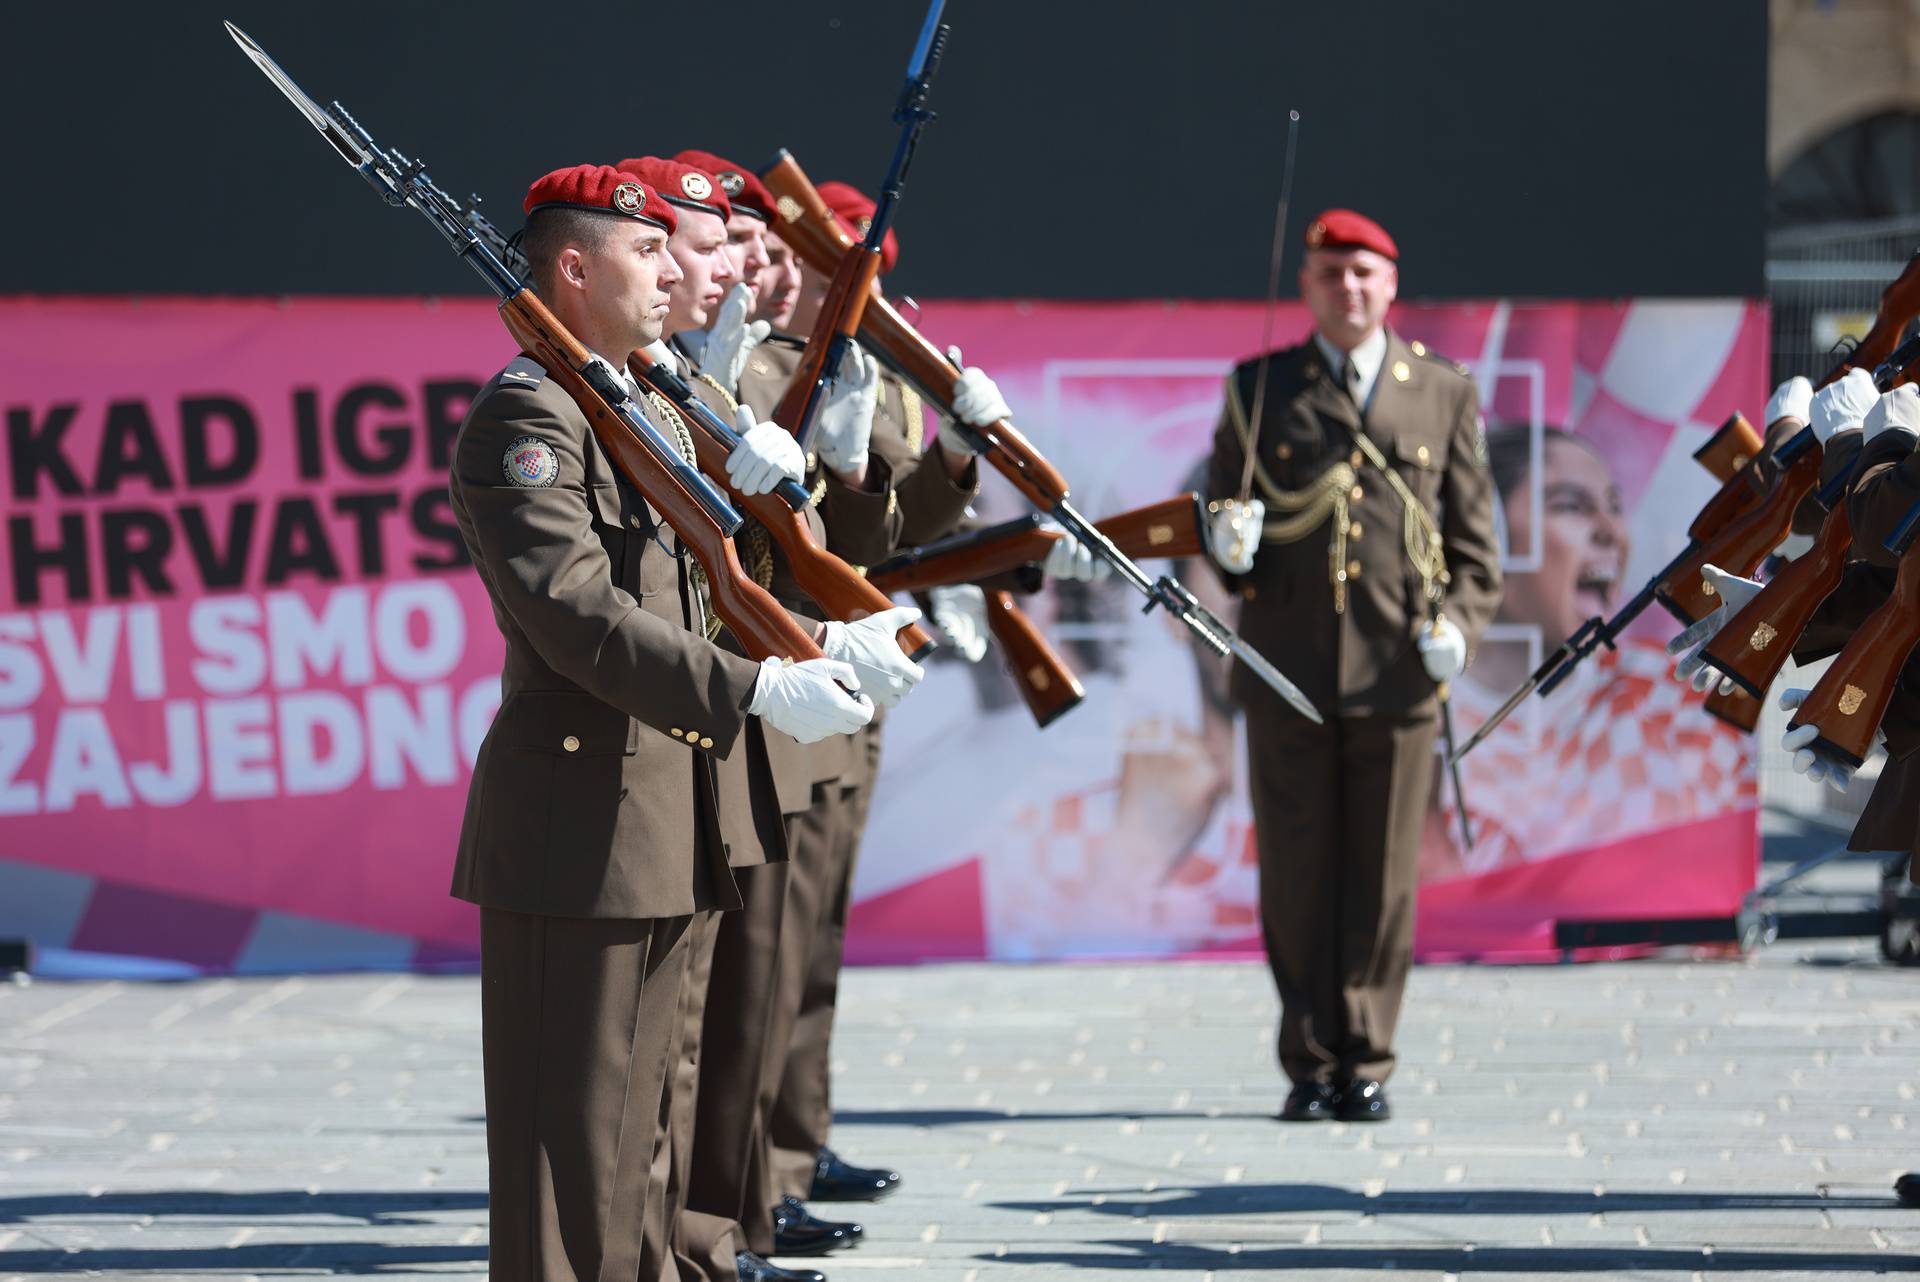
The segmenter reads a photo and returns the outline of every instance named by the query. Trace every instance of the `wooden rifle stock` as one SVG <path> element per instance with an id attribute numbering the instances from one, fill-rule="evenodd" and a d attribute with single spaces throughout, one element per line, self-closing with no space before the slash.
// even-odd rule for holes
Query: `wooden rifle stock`
<path id="1" fill-rule="evenodd" d="M 1015 603 L 1011 594 L 1003 590 L 986 591 L 987 626 L 1000 646 L 1016 684 L 1038 725 L 1043 728 L 1083 701 L 1085 691 L 1079 680 Z"/>
<path id="2" fill-rule="evenodd" d="M 1706 540 L 1694 539 L 1700 545 L 1657 586 L 1655 596 L 1669 611 L 1688 624 L 1701 619 L 1719 605 L 1704 582 L 1703 567 L 1710 563 L 1737 575 L 1751 576 L 1790 531 L 1795 508 L 1817 482 L 1823 452 L 1810 427 L 1791 443 L 1795 450 L 1784 473 L 1758 503 Z"/>
<path id="3" fill-rule="evenodd" d="M 809 337 L 795 373 L 774 412 L 773 421 L 789 428 L 803 443 L 809 439 L 811 425 L 827 382 L 838 370 L 831 367 L 857 334 L 868 300 L 874 295 L 882 255 L 856 250 L 843 256 L 836 266 L 817 321 Z"/>
<path id="4" fill-rule="evenodd" d="M 844 257 L 858 247 L 834 219 L 811 182 L 789 152 L 784 152 L 760 175 L 775 196 L 780 222 L 776 230 L 803 260 L 823 273 L 838 274 Z M 858 323 L 862 343 L 912 384 L 951 420 L 954 386 L 960 373 L 946 356 L 908 324 L 885 298 L 877 294 L 868 300 Z M 986 427 L 969 429 L 988 444 L 983 456 L 1036 506 L 1047 511 L 1070 495 L 1066 481 L 1008 420 L 1001 420 Z"/>
<path id="5" fill-rule="evenodd" d="M 1920 518 L 1919 504 L 1903 520 L 1895 539 L 1906 539 L 1892 594 L 1851 637 L 1792 718 L 1789 726 L 1816 725 L 1817 744 L 1857 769 L 1869 753 L 1901 672 L 1920 640 L 1920 540 L 1913 537 Z"/>
<path id="6" fill-rule="evenodd" d="M 893 607 L 888 596 L 842 560 L 819 545 L 803 513 L 794 510 L 773 491 L 750 497 L 740 495 L 727 480 L 727 449 L 709 433 L 697 429 L 691 432 L 701 469 L 726 488 L 736 504 L 763 524 L 784 554 L 796 584 L 831 618 L 850 622 Z M 654 359 L 643 351 L 635 351 L 628 364 L 638 379 L 676 402 L 689 415 L 699 412 L 676 392 L 685 393 L 684 387 L 673 388 L 657 377 Z M 908 657 L 919 659 L 934 647 L 933 638 L 916 623 L 899 630 L 895 638 Z"/>
<path id="7" fill-rule="evenodd" d="M 1722 695 L 1717 685 L 1703 704 L 1705 712 L 1726 724 L 1744 733 L 1752 733 L 1757 725 L 1763 710 L 1763 701 L 1738 688 Z"/>
<path id="8" fill-rule="evenodd" d="M 580 406 L 603 449 L 705 567 L 716 614 L 734 631 L 747 655 L 757 660 L 776 657 L 801 661 L 824 657 L 807 630 L 743 571 L 732 540 L 606 403 L 578 371 L 592 356 L 530 291 L 522 289 L 499 304 L 499 315 L 521 349 L 544 367 Z"/>
<path id="9" fill-rule="evenodd" d="M 921 591 L 931 587 L 976 582 L 1044 560 L 1063 534 L 1057 529 L 1037 528 L 1029 522 L 1020 522 L 1019 527 L 1001 536 L 906 561 L 896 568 L 875 567 L 868 577 L 886 592 Z M 1135 560 L 1154 557 L 1182 558 L 1197 556 L 1205 550 L 1203 504 L 1197 493 L 1190 493 L 1110 517 L 1096 524 L 1124 553 Z"/>
<path id="10" fill-rule="evenodd" d="M 1811 550 L 1786 564 L 1741 610 L 1734 614 L 1704 648 L 1702 657 L 1755 700 L 1763 699 L 1821 603 L 1839 586 L 1852 542 L 1852 527 L 1843 491 L 1831 506 Z"/>
<path id="11" fill-rule="evenodd" d="M 1729 480 L 1763 452 L 1764 438 L 1743 415 L 1736 410 L 1693 456 L 1710 474 L 1723 483 Z"/>

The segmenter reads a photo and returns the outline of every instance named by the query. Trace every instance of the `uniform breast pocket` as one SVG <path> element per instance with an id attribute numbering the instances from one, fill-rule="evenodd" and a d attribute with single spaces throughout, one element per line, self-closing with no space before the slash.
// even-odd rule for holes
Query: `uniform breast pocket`
<path id="1" fill-rule="evenodd" d="M 671 557 L 651 545 L 656 532 L 671 537 L 670 532 L 660 525 L 645 501 L 628 486 L 612 483 L 590 487 L 594 511 L 596 533 L 601 539 L 613 564 L 616 584 L 637 598 L 658 590 L 659 584 L 648 585 L 649 572 L 658 577 L 657 567 L 648 563 L 660 561 L 671 563 Z"/>
<path id="2" fill-rule="evenodd" d="M 1431 508 L 1438 498 L 1441 474 L 1445 464 L 1444 443 L 1436 439 L 1431 440 L 1410 436 L 1400 436 L 1393 442 L 1393 456 L 1397 472 L 1415 494 Z"/>

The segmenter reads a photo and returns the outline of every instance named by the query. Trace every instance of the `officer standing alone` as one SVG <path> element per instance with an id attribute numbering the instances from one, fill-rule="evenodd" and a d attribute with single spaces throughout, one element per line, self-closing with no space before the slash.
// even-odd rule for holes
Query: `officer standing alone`
<path id="1" fill-rule="evenodd" d="M 1392 1042 L 1410 962 L 1419 844 L 1435 769 L 1439 685 L 1459 674 L 1498 603 L 1499 581 L 1493 494 L 1475 385 L 1463 369 L 1390 331 L 1383 322 L 1397 292 L 1397 246 L 1377 223 L 1350 210 L 1329 210 L 1309 224 L 1299 285 L 1316 327 L 1309 341 L 1241 364 L 1230 376 L 1209 470 L 1213 552 L 1229 585 L 1242 597 L 1241 634 L 1294 679 L 1327 720 L 1310 724 L 1243 668 L 1234 670 L 1232 696 L 1246 716 L 1250 784 L 1259 852 L 1263 933 L 1281 1004 L 1278 1057 L 1293 1086 L 1280 1115 L 1286 1121 L 1381 1121 L 1390 1115 L 1384 1084 L 1394 1065 Z M 1252 497 L 1238 498 L 1249 445 L 1255 457 Z"/>

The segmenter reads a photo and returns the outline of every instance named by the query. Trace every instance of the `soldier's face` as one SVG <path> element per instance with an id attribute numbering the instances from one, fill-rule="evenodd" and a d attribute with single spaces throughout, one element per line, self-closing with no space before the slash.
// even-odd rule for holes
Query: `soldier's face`
<path id="1" fill-rule="evenodd" d="M 1541 628 L 1545 646 L 1558 645 L 1590 617 L 1611 615 L 1631 548 L 1620 493 L 1606 462 L 1582 443 L 1557 439 L 1546 442 L 1541 494 L 1542 526 L 1533 530 L 1529 480 L 1503 499 L 1510 546 L 1515 552 L 1538 551 L 1540 571 L 1508 575 L 1499 616 L 1502 621 L 1531 623 Z"/>
<path id="2" fill-rule="evenodd" d="M 570 246 L 561 253 L 559 265 L 563 283 L 578 287 L 598 339 L 611 349 L 602 353 L 612 360 L 660 339 L 668 315 L 670 292 L 681 274 L 668 251 L 668 234 L 657 228 L 637 224 L 617 228 L 593 246 Z"/>
<path id="3" fill-rule="evenodd" d="M 792 248 L 770 228 L 765 231 L 764 240 L 769 263 L 762 268 L 756 287 L 757 301 L 756 318 L 766 320 L 777 329 L 793 331 L 801 284 L 801 270 Z"/>
<path id="4" fill-rule="evenodd" d="M 766 242 L 767 224 L 751 214 L 736 213 L 726 221 L 727 239 L 725 253 L 736 279 L 754 291 L 758 303 L 759 277 L 770 261 Z"/>
<path id="5" fill-rule="evenodd" d="M 1366 249 L 1310 249 L 1299 275 L 1300 290 L 1320 333 L 1341 350 L 1350 350 L 1380 328 L 1397 293 L 1397 266 L 1382 255 Z"/>
<path id="6" fill-rule="evenodd" d="M 728 235 L 726 223 L 716 214 L 680 208 L 677 229 L 667 246 L 683 277 L 673 288 L 666 330 L 668 335 L 704 328 L 736 276 L 727 254 Z"/>

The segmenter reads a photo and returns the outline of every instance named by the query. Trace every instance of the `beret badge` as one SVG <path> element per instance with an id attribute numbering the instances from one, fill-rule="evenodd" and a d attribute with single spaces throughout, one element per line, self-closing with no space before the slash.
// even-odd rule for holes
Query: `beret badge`
<path id="1" fill-rule="evenodd" d="M 623 214 L 638 215 L 644 208 L 646 201 L 645 192 L 638 183 L 621 183 L 615 187 L 611 195 L 612 207 Z"/>

